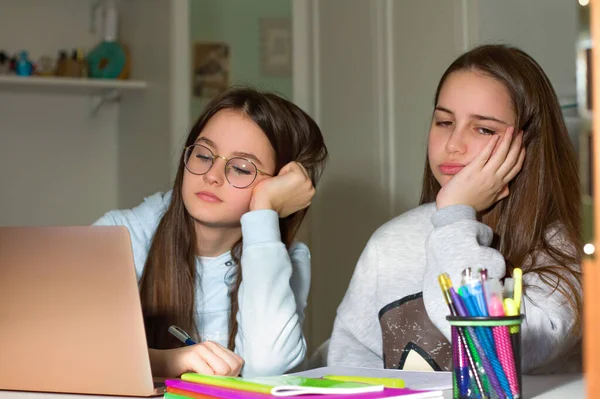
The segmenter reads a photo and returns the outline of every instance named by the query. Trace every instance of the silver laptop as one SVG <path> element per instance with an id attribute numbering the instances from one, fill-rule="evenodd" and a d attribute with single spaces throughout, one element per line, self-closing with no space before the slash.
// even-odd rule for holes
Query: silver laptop
<path id="1" fill-rule="evenodd" d="M 0 390 L 10 390 L 136 396 L 149 396 L 163 394 L 164 387 L 156 388 L 152 378 L 139 294 L 129 233 L 125 227 L 0 227 Z"/>

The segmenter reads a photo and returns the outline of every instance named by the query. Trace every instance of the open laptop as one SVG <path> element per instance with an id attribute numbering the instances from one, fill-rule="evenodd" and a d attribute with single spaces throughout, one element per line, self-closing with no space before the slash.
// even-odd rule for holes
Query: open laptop
<path id="1" fill-rule="evenodd" d="M 125 227 L 0 227 L 0 390 L 10 390 L 136 396 L 150 396 L 162 394 L 165 388 L 155 388 L 152 378 L 140 300 L 129 233 Z"/>

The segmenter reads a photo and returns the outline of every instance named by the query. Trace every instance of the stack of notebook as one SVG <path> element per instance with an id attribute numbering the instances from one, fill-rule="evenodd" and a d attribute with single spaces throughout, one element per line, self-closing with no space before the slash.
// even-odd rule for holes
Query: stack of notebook
<path id="1" fill-rule="evenodd" d="M 249 378 L 208 376 L 191 373 L 182 374 L 181 379 L 170 379 L 166 381 L 167 388 L 166 399 L 271 399 L 275 397 L 284 397 L 306 395 L 311 399 L 369 399 L 442 398 L 442 391 L 432 391 L 414 390 L 403 387 L 402 381 L 396 380 L 396 384 L 376 384 L 353 381 L 353 377 L 335 377 L 311 378 L 289 375 L 271 377 Z"/>

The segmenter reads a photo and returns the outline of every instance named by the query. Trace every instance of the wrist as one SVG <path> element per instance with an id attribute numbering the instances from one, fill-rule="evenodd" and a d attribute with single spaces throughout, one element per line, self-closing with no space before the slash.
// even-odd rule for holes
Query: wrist
<path id="1" fill-rule="evenodd" d="M 151 369 L 153 377 L 166 377 L 165 372 L 164 350 L 152 349 L 148 348 L 149 354 Z"/>
<path id="2" fill-rule="evenodd" d="M 253 196 L 253 197 L 250 203 L 250 211 L 261 210 L 274 210 L 274 206 L 268 198 L 266 198 L 259 196 Z"/>
<path id="3" fill-rule="evenodd" d="M 452 223 L 457 222 L 463 220 L 476 220 L 476 210 L 472 207 L 468 205 L 457 204 L 457 205 L 448 206 L 439 209 L 432 215 L 431 220 L 432 224 L 434 228 L 438 228 L 443 227 Z"/>
<path id="4" fill-rule="evenodd" d="M 455 197 L 443 195 L 438 195 L 436 199 L 436 204 L 437 210 L 453 206 L 466 206 L 476 208 L 475 204 L 468 203 L 472 201 L 470 201 L 466 198 Z"/>
<path id="5" fill-rule="evenodd" d="M 437 210 L 438 210 L 454 205 L 457 205 L 453 203 L 453 202 L 443 198 L 437 198 L 436 201 L 436 206 Z"/>

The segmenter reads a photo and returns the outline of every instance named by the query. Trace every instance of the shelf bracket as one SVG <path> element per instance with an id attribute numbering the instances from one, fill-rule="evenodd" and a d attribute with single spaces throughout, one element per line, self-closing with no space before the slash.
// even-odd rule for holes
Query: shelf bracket
<path id="1" fill-rule="evenodd" d="M 98 95 L 91 97 L 91 116 L 95 117 L 103 106 L 110 104 L 117 103 L 121 101 L 121 95 L 119 89 L 107 89 L 102 91 Z"/>

